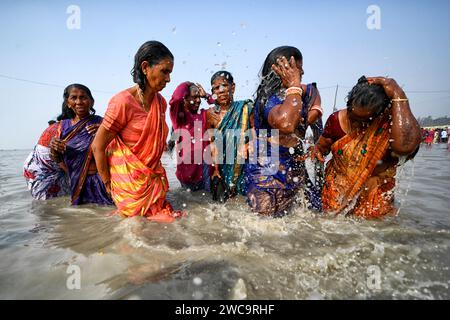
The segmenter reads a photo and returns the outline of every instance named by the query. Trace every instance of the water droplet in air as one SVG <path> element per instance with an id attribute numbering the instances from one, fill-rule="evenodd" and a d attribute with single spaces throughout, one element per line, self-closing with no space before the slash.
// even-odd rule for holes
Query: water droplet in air
<path id="1" fill-rule="evenodd" d="M 219 46 L 220 48 L 221 44 L 220 42 L 219 42 L 217 42 L 217 46 Z"/>
<path id="2" fill-rule="evenodd" d="M 296 153 L 295 152 L 295 149 L 292 147 L 289 148 L 289 153 L 292 154 Z"/>
<path id="3" fill-rule="evenodd" d="M 196 277 L 193 279 L 193 283 L 198 286 L 200 286 L 202 283 L 202 279 L 200 277 Z"/>
<path id="4" fill-rule="evenodd" d="M 184 204 L 181 206 L 186 207 L 187 206 L 186 203 L 182 203 Z"/>
<path id="5" fill-rule="evenodd" d="M 298 177 L 294 177 L 293 180 L 296 184 L 299 180 L 299 178 Z"/>

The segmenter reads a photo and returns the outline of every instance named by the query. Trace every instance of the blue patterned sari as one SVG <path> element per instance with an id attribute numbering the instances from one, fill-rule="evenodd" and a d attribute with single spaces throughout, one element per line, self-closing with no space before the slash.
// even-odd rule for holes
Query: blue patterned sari
<path id="1" fill-rule="evenodd" d="M 278 144 L 272 144 L 273 138 L 271 130 L 273 129 L 268 122 L 269 113 L 275 106 L 283 103 L 283 98 L 277 95 L 272 95 L 267 101 L 263 110 L 263 120 L 261 124 L 258 103 L 255 107 L 254 113 L 256 137 L 254 141 L 254 151 L 252 161 L 246 168 L 246 174 L 247 200 L 252 210 L 263 214 L 279 216 L 285 215 L 299 193 L 303 190 L 311 209 L 321 211 L 321 189 L 323 173 L 323 165 L 315 163 L 316 177 L 314 184 L 310 179 L 304 163 L 305 154 L 302 142 L 290 149 Z M 303 121 L 297 128 L 302 138 L 304 138 L 308 127 L 307 123 L 308 111 L 312 106 L 318 92 L 315 83 L 307 85 L 306 93 L 302 99 L 303 103 L 301 113 Z M 320 118 L 311 127 L 315 143 L 323 131 L 322 122 Z"/>

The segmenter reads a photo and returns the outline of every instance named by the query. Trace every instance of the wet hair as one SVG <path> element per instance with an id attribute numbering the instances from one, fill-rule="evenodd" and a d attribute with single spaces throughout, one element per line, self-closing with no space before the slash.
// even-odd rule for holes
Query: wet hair
<path id="1" fill-rule="evenodd" d="M 389 105 L 390 101 L 385 92 L 382 86 L 379 85 L 369 84 L 365 76 L 360 77 L 357 83 L 348 94 L 347 99 L 347 108 L 349 108 L 356 105 L 360 107 L 370 111 L 377 115 L 384 111 Z"/>
<path id="2" fill-rule="evenodd" d="M 218 71 L 212 75 L 211 80 L 211 85 L 213 85 L 214 81 L 217 79 L 222 77 L 226 79 L 229 84 L 233 84 L 234 83 L 234 79 L 231 73 L 227 71 L 221 70 L 222 71 Z"/>
<path id="3" fill-rule="evenodd" d="M 194 83 L 189 83 L 189 87 L 188 88 L 189 92 L 187 96 L 184 97 L 185 99 L 186 97 L 191 95 L 191 91 L 194 89 L 199 89 L 199 87 Z"/>
<path id="4" fill-rule="evenodd" d="M 83 90 L 88 96 L 92 101 L 92 105 L 90 109 L 91 114 L 95 114 L 96 111 L 93 107 L 94 101 L 95 101 L 89 88 L 81 84 L 79 84 L 75 83 L 68 86 L 64 89 L 63 98 L 62 109 L 62 113 L 57 117 L 57 121 L 60 121 L 66 119 L 71 119 L 75 118 L 76 115 L 74 111 L 68 107 L 67 103 L 68 97 L 69 99 L 70 92 L 72 89 L 76 89 Z"/>
<path id="5" fill-rule="evenodd" d="M 261 81 L 259 85 L 255 94 L 256 96 L 255 103 L 258 107 L 259 117 L 259 122 L 262 124 L 264 120 L 263 113 L 264 107 L 266 103 L 270 96 L 274 95 L 279 93 L 282 87 L 282 83 L 281 78 L 271 69 L 272 65 L 276 63 L 277 58 L 284 56 L 288 61 L 292 55 L 296 61 L 302 61 L 303 59 L 302 55 L 299 49 L 291 46 L 281 46 L 272 50 L 267 56 L 264 62 L 259 76 L 260 76 Z"/>
<path id="6" fill-rule="evenodd" d="M 148 62 L 151 67 L 161 62 L 164 58 L 169 58 L 174 61 L 174 56 L 166 46 L 160 42 L 156 41 L 147 41 L 140 47 L 135 55 L 133 69 L 131 70 L 131 74 L 133 78 L 134 83 L 138 84 L 141 90 L 145 90 L 146 78 L 142 70 L 141 65 L 144 61 Z"/>

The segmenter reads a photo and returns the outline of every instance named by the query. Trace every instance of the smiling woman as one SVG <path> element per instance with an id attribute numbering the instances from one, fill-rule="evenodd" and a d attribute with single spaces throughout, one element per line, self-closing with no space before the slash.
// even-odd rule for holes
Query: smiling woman
<path id="1" fill-rule="evenodd" d="M 61 121 L 57 124 L 57 135 L 50 141 L 51 155 L 54 160 L 63 164 L 66 169 L 70 179 L 70 185 L 72 201 L 73 205 L 92 203 L 107 205 L 113 204 L 97 172 L 91 149 L 91 144 L 94 138 L 96 132 L 102 120 L 101 116 L 96 116 L 93 108 L 94 100 L 90 91 L 86 86 L 79 84 L 72 84 L 65 88 L 63 96 L 64 100 L 62 108 L 62 113 L 57 119 Z"/>
<path id="2" fill-rule="evenodd" d="M 141 46 L 135 56 L 134 66 L 132 71 L 133 79 L 136 85 L 120 92 L 111 99 L 102 124 L 93 143 L 93 147 L 95 158 L 100 174 L 118 209 L 118 213 L 128 217 L 137 215 L 145 216 L 150 220 L 165 222 L 172 222 L 175 217 L 179 217 L 182 213 L 174 211 L 171 205 L 165 199 L 169 186 L 165 170 L 160 161 L 162 154 L 166 147 L 166 140 L 168 133 L 168 128 L 165 122 L 166 101 L 159 93 L 169 82 L 174 63 L 174 57 L 167 47 L 157 41 L 148 41 Z"/>

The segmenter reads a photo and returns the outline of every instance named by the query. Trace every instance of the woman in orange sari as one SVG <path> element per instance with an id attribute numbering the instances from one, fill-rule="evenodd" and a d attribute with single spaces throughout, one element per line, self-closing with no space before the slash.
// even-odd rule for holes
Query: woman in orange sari
<path id="1" fill-rule="evenodd" d="M 170 74 L 173 70 L 174 58 L 168 48 L 158 41 L 148 41 L 141 46 L 135 56 L 134 67 L 132 71 L 133 79 L 136 85 L 118 93 L 110 101 L 101 126 L 98 131 L 92 146 L 98 170 L 103 181 L 110 192 L 120 214 L 126 217 L 137 216 L 145 216 L 150 220 L 162 222 L 171 222 L 182 214 L 178 211 L 174 211 L 171 205 L 165 199 L 169 186 L 165 170 L 161 163 L 161 156 L 166 147 L 166 141 L 168 133 L 168 127 L 165 121 L 166 101 L 158 92 L 162 90 L 170 80 Z"/>
<path id="2" fill-rule="evenodd" d="M 328 119 L 323 133 L 313 150 L 312 157 L 324 161 L 324 156 L 332 151 L 332 157 L 326 167 L 324 187 L 322 192 L 323 210 L 328 213 L 338 214 L 342 213 L 362 217 L 379 217 L 395 212 L 393 205 L 396 168 L 399 161 L 399 157 L 412 158 L 417 151 L 420 143 L 420 126 L 410 110 L 408 100 L 404 92 L 393 79 L 383 78 L 368 78 L 362 77 L 348 95 L 347 108 L 333 113 Z"/>

